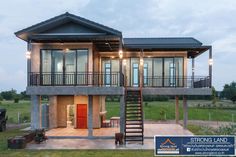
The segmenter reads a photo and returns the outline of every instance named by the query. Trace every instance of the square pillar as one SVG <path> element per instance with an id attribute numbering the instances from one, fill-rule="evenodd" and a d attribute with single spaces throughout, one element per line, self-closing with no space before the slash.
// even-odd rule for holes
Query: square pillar
<path id="1" fill-rule="evenodd" d="M 90 95 L 88 97 L 88 137 L 93 137 L 93 97 L 94 96 Z"/>
<path id="2" fill-rule="evenodd" d="M 194 84 L 195 70 L 195 60 L 196 59 L 192 58 L 192 88 L 194 88 Z"/>
<path id="3" fill-rule="evenodd" d="M 176 124 L 180 123 L 179 122 L 179 97 L 177 96 L 175 96 L 175 116 Z"/>
<path id="4" fill-rule="evenodd" d="M 211 89 L 212 85 L 212 67 L 213 63 L 212 56 L 212 48 L 210 45 L 209 52 L 209 86 Z"/>
<path id="5" fill-rule="evenodd" d="M 41 127 L 40 123 L 41 123 L 40 106 L 41 106 L 40 96 L 36 95 L 31 95 L 31 130 L 39 129 Z"/>
<path id="6" fill-rule="evenodd" d="M 184 129 L 187 129 L 187 125 L 188 115 L 188 111 L 187 100 L 186 96 L 183 96 L 183 123 Z"/>
<path id="7" fill-rule="evenodd" d="M 121 96 L 120 97 L 120 133 L 124 133 L 125 129 L 125 104 L 124 95 L 123 95 Z"/>

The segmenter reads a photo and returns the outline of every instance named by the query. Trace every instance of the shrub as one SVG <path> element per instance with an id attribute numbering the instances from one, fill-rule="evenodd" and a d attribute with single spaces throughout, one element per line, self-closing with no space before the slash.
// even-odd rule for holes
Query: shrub
<path id="1" fill-rule="evenodd" d="M 160 112 L 160 118 L 161 120 L 165 120 L 165 112 L 166 111 L 162 110 Z"/>
<path id="2" fill-rule="evenodd" d="M 217 134 L 222 135 L 236 135 L 236 124 L 229 124 L 231 125 L 220 126 L 218 130 L 216 132 Z"/>
<path id="3" fill-rule="evenodd" d="M 19 98 L 17 97 L 18 98 L 14 98 L 14 103 L 19 103 Z"/>
<path id="4" fill-rule="evenodd" d="M 21 122 L 25 123 L 30 122 L 30 116 L 28 115 L 22 114 L 20 117 L 20 122 L 23 123 Z"/>

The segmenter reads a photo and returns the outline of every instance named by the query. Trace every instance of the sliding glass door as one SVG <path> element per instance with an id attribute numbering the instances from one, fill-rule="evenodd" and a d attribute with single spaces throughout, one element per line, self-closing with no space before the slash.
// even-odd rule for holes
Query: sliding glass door
<path id="1" fill-rule="evenodd" d="M 80 82 L 81 84 L 85 84 L 85 79 L 87 82 L 87 79 L 83 76 L 87 76 L 87 66 L 88 50 L 71 50 L 64 52 L 66 51 L 60 50 L 41 50 L 41 65 L 40 69 L 41 77 L 41 83 L 44 85 L 73 85 Z M 81 72 L 82 72 L 83 79 L 79 77 Z"/>

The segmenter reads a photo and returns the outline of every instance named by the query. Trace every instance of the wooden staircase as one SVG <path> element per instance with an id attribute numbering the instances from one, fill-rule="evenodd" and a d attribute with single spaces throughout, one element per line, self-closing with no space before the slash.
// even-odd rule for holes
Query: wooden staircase
<path id="1" fill-rule="evenodd" d="M 125 104 L 125 143 L 131 143 L 136 142 L 134 143 L 139 143 L 143 144 L 144 138 L 143 116 L 142 99 L 142 94 L 140 89 L 131 89 L 133 90 L 126 89 Z"/>

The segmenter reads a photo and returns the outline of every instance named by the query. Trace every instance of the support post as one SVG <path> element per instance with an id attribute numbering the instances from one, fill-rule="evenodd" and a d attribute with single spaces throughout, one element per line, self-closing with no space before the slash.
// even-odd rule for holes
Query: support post
<path id="1" fill-rule="evenodd" d="M 175 116 L 176 124 L 180 123 L 179 122 L 179 97 L 177 96 L 175 96 Z"/>
<path id="2" fill-rule="evenodd" d="M 193 56 L 192 61 L 192 88 L 194 88 L 194 84 L 195 70 L 195 60 Z"/>
<path id="3" fill-rule="evenodd" d="M 124 95 L 121 95 L 120 98 L 120 133 L 123 133 L 124 135 L 125 127 L 125 104 Z"/>
<path id="4" fill-rule="evenodd" d="M 94 96 L 90 95 L 88 97 L 88 137 L 91 138 L 93 137 L 93 97 Z"/>
<path id="5" fill-rule="evenodd" d="M 184 129 L 187 129 L 187 125 L 188 115 L 188 111 L 187 100 L 186 96 L 183 96 L 183 125 Z"/>
<path id="6" fill-rule="evenodd" d="M 40 96 L 36 95 L 31 95 L 31 130 L 39 129 L 40 127 L 40 121 L 41 123 L 40 116 L 41 118 L 40 113 Z"/>
<path id="7" fill-rule="evenodd" d="M 122 54 L 122 58 L 120 55 L 119 58 L 119 78 L 120 82 L 119 80 L 119 86 L 122 86 L 120 87 L 124 86 L 124 78 L 122 74 L 123 74 L 122 69 L 122 65 L 123 51 Z M 119 45 L 119 54 L 121 50 L 122 51 L 122 38 L 120 38 Z"/>
<path id="8" fill-rule="evenodd" d="M 140 58 L 139 71 L 140 75 L 139 78 L 140 82 L 139 80 L 140 88 L 141 90 L 143 86 L 143 68 L 144 64 L 143 55 L 143 50 L 141 50 L 140 54 Z"/>
<path id="9" fill-rule="evenodd" d="M 209 62 L 209 86 L 211 89 L 212 85 L 212 63 Z M 209 61 L 212 61 L 212 46 L 210 46 L 209 51 Z"/>

